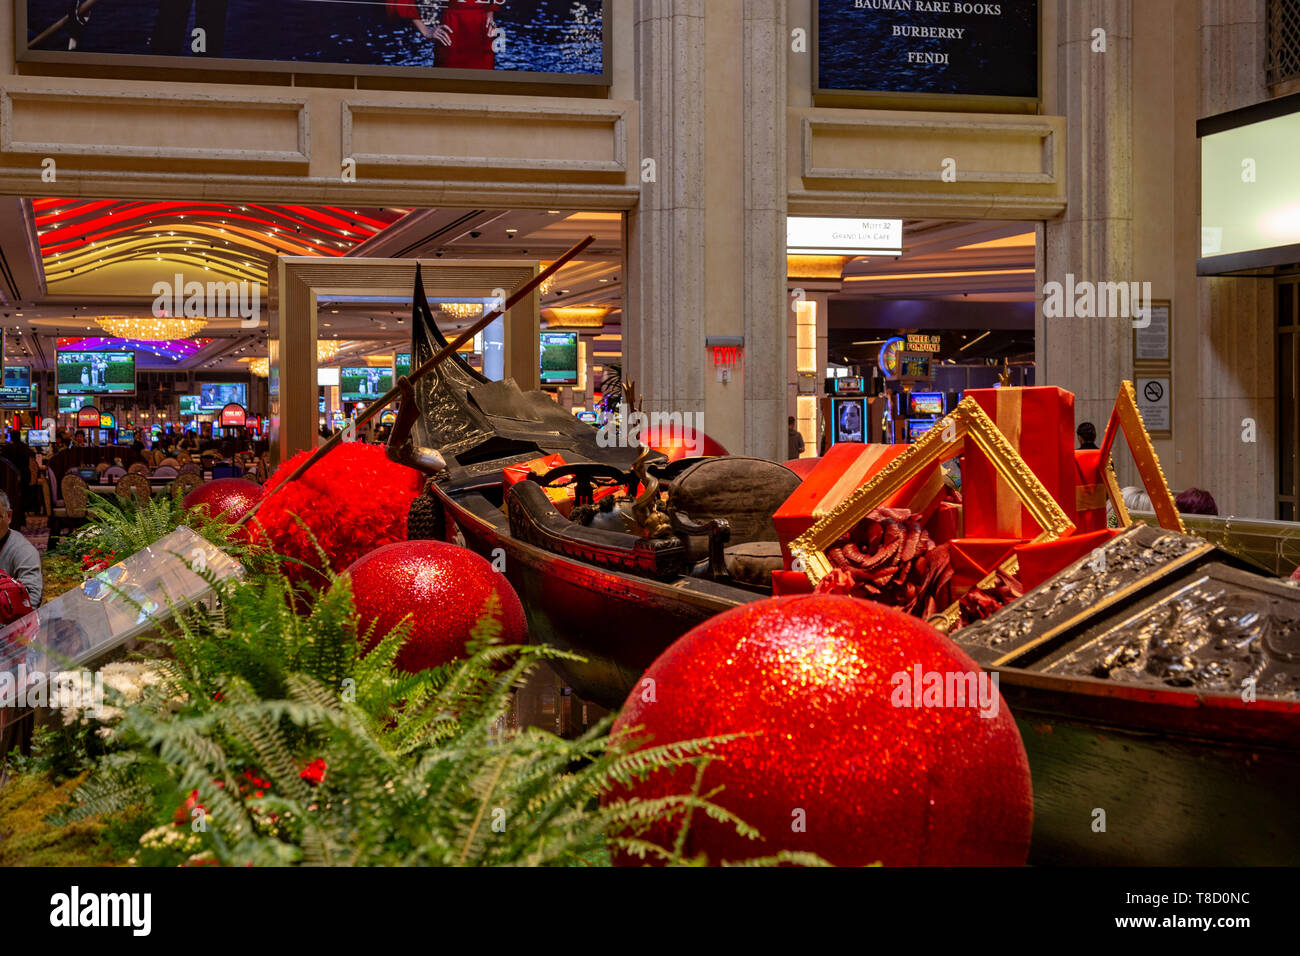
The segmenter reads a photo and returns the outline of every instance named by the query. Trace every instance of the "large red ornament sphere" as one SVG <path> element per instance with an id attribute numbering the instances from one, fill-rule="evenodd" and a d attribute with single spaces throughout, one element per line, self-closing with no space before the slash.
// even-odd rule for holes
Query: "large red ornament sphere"
<path id="1" fill-rule="evenodd" d="M 695 814 L 689 835 L 688 854 L 705 853 L 711 863 L 767 856 L 781 850 L 814 852 L 835 865 L 1019 865 L 1026 860 L 1032 824 L 1032 793 L 1027 758 L 1013 717 L 986 676 L 988 718 L 975 706 L 902 705 L 903 677 L 920 671 L 922 689 L 933 674 L 980 674 L 979 668 L 965 653 L 926 623 L 891 608 L 850 597 L 811 595 L 771 599 L 735 608 L 701 624 L 673 644 L 651 666 L 624 705 L 613 732 L 636 728 L 654 744 L 734 734 L 750 735 L 718 747 L 725 757 L 708 765 L 701 792 L 724 786 L 713 800 L 759 830 L 761 842 L 739 837 L 732 827 Z M 695 770 L 653 774 L 632 791 L 642 798 L 689 792 Z M 660 846 L 671 847 L 676 827 L 665 827 L 649 835 Z M 925 696 L 907 694 L 906 703 L 925 703 Z"/>
<path id="2" fill-rule="evenodd" d="M 687 457 L 708 456 L 724 456 L 729 454 L 726 448 L 703 432 L 695 429 L 691 426 L 673 423 L 667 425 L 655 422 L 645 426 L 639 433 L 641 442 L 654 450 L 666 455 L 670 461 L 676 461 Z"/>
<path id="3" fill-rule="evenodd" d="M 411 502 L 423 487 L 423 477 L 415 470 L 390 461 L 381 446 L 358 443 L 339 444 L 298 479 L 273 495 L 259 510 L 254 520 L 275 552 L 293 560 L 284 563 L 284 572 L 291 580 L 321 587 L 326 580 L 318 570 L 323 562 L 311 537 L 324 551 L 331 567 L 338 572 L 366 554 L 390 543 L 407 540 L 406 521 Z M 266 484 L 267 492 L 284 481 L 310 453 L 305 451 L 283 463 Z"/>
<path id="4" fill-rule="evenodd" d="M 497 573 L 487 561 L 470 550 L 438 541 L 411 541 L 387 545 L 361 558 L 349 568 L 361 636 L 373 622 L 374 628 L 364 650 L 368 650 L 410 614 L 414 630 L 395 660 L 398 668 L 409 673 L 431 668 L 465 656 L 465 646 L 474 628 L 486 612 L 489 599 L 495 595 L 499 603 L 502 644 L 523 644 L 527 636 L 525 617 L 519 598 L 503 574 Z"/>
<path id="5" fill-rule="evenodd" d="M 241 478 L 224 478 L 207 482 L 191 490 L 182 501 L 185 509 L 201 509 L 210 517 L 219 517 L 232 524 L 240 519 L 264 494 L 263 488 L 255 483 Z M 247 531 L 247 525 L 241 532 Z"/>

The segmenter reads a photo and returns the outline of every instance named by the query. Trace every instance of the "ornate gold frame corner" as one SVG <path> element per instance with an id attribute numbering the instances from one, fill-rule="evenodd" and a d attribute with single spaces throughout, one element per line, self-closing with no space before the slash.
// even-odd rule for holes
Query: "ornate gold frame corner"
<path id="1" fill-rule="evenodd" d="M 919 440 L 831 510 L 791 543 L 790 549 L 795 568 L 801 567 L 814 587 L 833 569 L 826 552 L 833 543 L 930 465 L 962 450 L 968 437 L 990 459 L 1000 477 L 1006 480 L 1042 530 L 1034 542 L 1057 540 L 1075 530 L 1075 525 L 974 398 L 968 397 Z"/>
<path id="2" fill-rule="evenodd" d="M 1118 431 L 1123 433 L 1160 526 L 1166 529 L 1186 533 L 1186 528 L 1179 513 L 1151 439 L 1138 407 L 1133 381 L 1124 380 L 1121 385 L 1106 431 L 1102 456 L 1109 494 L 1123 528 L 1134 523 L 1122 501 L 1110 456 L 1110 451 Z"/>

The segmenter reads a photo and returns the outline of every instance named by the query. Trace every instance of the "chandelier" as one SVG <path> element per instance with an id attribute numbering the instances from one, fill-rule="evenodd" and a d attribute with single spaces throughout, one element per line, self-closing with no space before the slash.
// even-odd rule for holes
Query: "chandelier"
<path id="1" fill-rule="evenodd" d="M 463 321 L 480 317 L 483 313 L 483 305 L 475 303 L 444 303 L 439 305 L 439 310 L 459 320 Z"/>
<path id="2" fill-rule="evenodd" d="M 150 342 L 163 342 L 193 337 L 205 328 L 209 321 L 205 318 L 163 317 L 103 316 L 94 320 L 110 337 Z"/>
<path id="3" fill-rule="evenodd" d="M 318 365 L 329 363 L 336 358 L 340 350 L 340 343 L 336 340 L 318 340 L 316 344 L 317 360 Z M 269 377 L 269 369 L 270 361 L 269 357 L 256 357 L 247 360 L 250 373 L 258 377 L 265 378 Z"/>

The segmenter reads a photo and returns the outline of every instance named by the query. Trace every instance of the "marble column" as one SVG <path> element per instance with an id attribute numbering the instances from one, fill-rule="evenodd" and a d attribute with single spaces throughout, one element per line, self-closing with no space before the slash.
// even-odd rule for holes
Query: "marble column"
<path id="1" fill-rule="evenodd" d="M 1077 281 L 1112 282 L 1142 281 L 1132 273 L 1133 237 L 1132 27 L 1130 0 L 1058 0 L 1056 7 L 1056 53 L 1055 102 L 1046 102 L 1046 112 L 1066 116 L 1067 208 L 1062 219 L 1046 221 L 1039 274 L 1042 282 L 1065 282 L 1068 273 Z M 1058 386 L 1075 393 L 1076 421 L 1091 421 L 1104 428 L 1122 380 L 1132 377 L 1131 318 L 1045 318 L 1040 301 L 1036 324 L 1037 384 Z M 1124 454 L 1115 456 L 1122 484 L 1137 482 Z M 1106 30 L 1106 52 L 1093 53 L 1091 34 L 1096 27 Z"/>

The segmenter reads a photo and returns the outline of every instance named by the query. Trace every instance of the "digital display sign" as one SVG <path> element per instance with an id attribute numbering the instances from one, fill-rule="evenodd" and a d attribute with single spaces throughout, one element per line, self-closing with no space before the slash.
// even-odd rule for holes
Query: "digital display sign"
<path id="1" fill-rule="evenodd" d="M 56 359 L 57 391 L 58 395 L 96 395 L 100 394 L 133 395 L 136 390 L 135 369 L 135 353 L 128 351 L 102 351 L 96 352 L 58 351 Z"/>
<path id="2" fill-rule="evenodd" d="M 405 376 L 409 377 L 411 373 L 411 353 L 399 353 L 395 355 L 394 367 L 395 379 L 401 376 Z"/>
<path id="3" fill-rule="evenodd" d="M 233 403 L 247 406 L 247 385 L 243 383 L 200 383 L 200 408 L 204 411 L 219 411 L 227 405 Z"/>
<path id="4" fill-rule="evenodd" d="M 866 428 L 865 399 L 859 398 L 852 399 L 832 399 L 832 442 L 866 442 Z"/>
<path id="5" fill-rule="evenodd" d="M 552 2 L 548 0 L 445 0 L 414 2 L 391 0 L 228 2 L 224 0 L 116 0 L 98 5 L 85 19 L 68 17 L 69 0 L 18 0 L 17 59 L 31 61 L 183 69 L 333 73 L 457 79 L 609 84 L 609 13 L 607 0 Z"/>
<path id="6" fill-rule="evenodd" d="M 201 413 L 200 396 L 194 395 L 183 395 L 179 397 L 179 415 L 197 415 Z"/>
<path id="7" fill-rule="evenodd" d="M 573 385 L 578 384 L 578 334 L 574 332 L 542 332 L 540 336 L 540 381 L 542 386 Z"/>
<path id="8" fill-rule="evenodd" d="M 942 416 L 945 412 L 945 395 L 941 392 L 912 392 L 909 399 L 910 414 L 920 416 Z"/>
<path id="9" fill-rule="evenodd" d="M 393 381 L 392 369 L 384 367 L 345 367 L 340 370 L 340 400 L 349 402 L 372 401 L 391 390 Z"/>
<path id="10" fill-rule="evenodd" d="M 967 96 L 1029 101 L 1039 97 L 1039 2 L 1029 0 L 816 0 L 814 15 L 815 35 L 815 94 Z"/>

